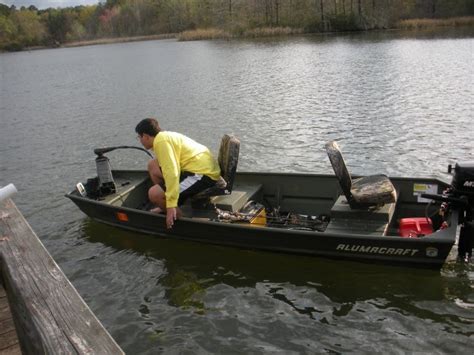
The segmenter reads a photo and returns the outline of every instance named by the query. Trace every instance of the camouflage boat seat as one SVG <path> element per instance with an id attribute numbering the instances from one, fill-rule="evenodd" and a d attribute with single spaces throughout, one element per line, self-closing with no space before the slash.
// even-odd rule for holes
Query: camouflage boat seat
<path id="1" fill-rule="evenodd" d="M 232 191 L 237 167 L 240 147 L 240 142 L 236 137 L 226 134 L 222 138 L 218 154 L 218 161 L 221 172 L 221 176 L 216 185 L 201 192 L 192 197 L 193 204 L 202 202 L 204 200 L 208 200 L 211 196 L 230 195 Z"/>
<path id="2" fill-rule="evenodd" d="M 366 208 L 372 206 L 382 206 L 382 205 L 395 202 L 397 197 L 395 188 L 389 178 L 385 175 L 376 175 L 363 177 L 352 180 L 339 147 L 335 141 L 326 143 L 325 148 L 333 168 L 342 190 L 351 208 L 356 209 Z"/>

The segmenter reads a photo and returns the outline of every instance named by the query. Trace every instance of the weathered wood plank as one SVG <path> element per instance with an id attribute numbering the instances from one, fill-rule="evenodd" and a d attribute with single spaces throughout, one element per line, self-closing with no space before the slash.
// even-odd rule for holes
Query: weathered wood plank
<path id="1" fill-rule="evenodd" d="M 20 344 L 17 344 L 5 349 L 0 350 L 0 355 L 22 355 L 21 349 L 19 345 Z"/>
<path id="2" fill-rule="evenodd" d="M 21 354 L 21 351 L 11 312 L 9 307 L 7 295 L 5 290 L 3 286 L 3 281 L 0 275 L 0 355 L 6 355 Z"/>
<path id="3" fill-rule="evenodd" d="M 10 300 L 13 317 L 23 353 L 40 354 L 52 353 L 85 354 L 97 353 L 104 354 L 123 354 L 123 352 L 97 319 L 49 254 L 24 218 L 10 199 L 0 204 L 0 263 L 6 290 Z"/>
<path id="4" fill-rule="evenodd" d="M 4 321 L 2 320 L 10 319 L 12 318 L 8 303 L 8 301 L 5 297 L 5 299 L 0 299 L 0 322 Z M 3 330 L 0 326 L 0 334 Z"/>
<path id="5" fill-rule="evenodd" d="M 0 334 L 0 342 L 1 346 L 0 351 L 2 351 L 5 349 L 11 348 L 15 346 L 19 346 L 19 342 L 16 333 L 15 329 L 10 329 L 10 330 L 4 333 Z"/>
<path id="6" fill-rule="evenodd" d="M 11 332 L 11 331 L 15 331 L 15 328 L 11 314 L 10 314 L 6 317 L 0 320 L 0 335 Z M 2 344 L 0 342 L 0 348 L 2 348 Z"/>

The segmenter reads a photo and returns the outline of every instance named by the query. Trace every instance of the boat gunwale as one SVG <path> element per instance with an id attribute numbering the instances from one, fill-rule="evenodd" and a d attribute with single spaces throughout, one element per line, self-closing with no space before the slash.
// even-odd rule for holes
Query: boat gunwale
<path id="1" fill-rule="evenodd" d="M 307 177 L 319 177 L 332 178 L 337 179 L 337 177 L 333 174 L 316 173 L 306 172 L 284 172 L 262 171 L 237 171 L 236 174 L 237 176 L 241 175 L 246 176 L 256 175 L 277 176 L 284 176 Z M 449 186 L 451 184 L 448 182 L 443 180 L 439 177 L 434 176 L 430 177 L 422 176 L 424 177 L 411 176 L 407 177 L 397 176 L 391 176 L 387 175 L 389 179 L 400 181 L 409 181 L 411 180 L 437 182 L 443 185 Z M 139 169 L 141 170 L 133 169 L 113 169 L 111 174 L 118 173 L 122 174 L 126 173 L 143 174 L 148 177 L 149 175 L 147 170 Z M 352 179 L 358 178 L 366 175 L 351 174 Z"/>
<path id="2" fill-rule="evenodd" d="M 456 237 L 457 223 L 451 225 L 447 228 L 421 238 L 404 238 L 397 236 L 370 235 L 353 233 L 338 233 L 324 232 L 305 230 L 288 229 L 265 226 L 249 226 L 245 224 L 217 222 L 209 220 L 198 219 L 182 216 L 180 220 L 190 223 L 194 223 L 204 225 L 209 225 L 238 230 L 250 230 L 248 229 L 263 231 L 266 233 L 275 233 L 285 235 L 299 235 L 304 236 L 313 235 L 331 238 L 357 239 L 374 240 L 395 241 L 395 242 L 403 240 L 402 242 L 420 244 L 431 243 L 454 244 Z M 115 206 L 105 202 L 95 200 L 85 197 L 79 196 L 73 191 L 65 195 L 65 197 L 108 208 L 118 211 L 128 212 L 150 216 L 165 221 L 165 216 L 151 212 L 129 207 Z M 454 210 L 450 218 L 451 221 L 458 221 L 458 213 Z M 167 233 L 156 233 L 164 236 L 177 235 L 171 229 Z M 120 227 L 134 228 L 118 223 L 114 223 L 108 222 L 108 224 Z M 150 230 L 146 228 L 136 228 L 149 234 Z M 96 219 L 94 216 L 90 218 Z"/>

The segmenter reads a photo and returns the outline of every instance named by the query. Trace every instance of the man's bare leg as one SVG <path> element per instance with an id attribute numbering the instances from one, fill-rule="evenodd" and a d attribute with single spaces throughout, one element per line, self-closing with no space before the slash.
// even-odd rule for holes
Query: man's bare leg
<path id="1" fill-rule="evenodd" d="M 164 180 L 162 172 L 157 160 L 153 159 L 148 162 L 148 166 L 147 167 L 150 177 L 150 178 L 154 185 L 159 185 L 163 187 L 164 185 Z"/>
<path id="2" fill-rule="evenodd" d="M 151 209 L 150 212 L 159 213 L 165 213 L 166 209 L 166 199 L 164 190 L 162 189 L 160 185 L 154 185 L 149 189 L 148 194 L 149 200 L 158 207 Z M 182 216 L 182 212 L 180 208 L 176 207 L 176 217 L 179 218 Z"/>
<path id="3" fill-rule="evenodd" d="M 160 213 L 164 211 L 165 209 L 164 181 L 161 169 L 156 159 L 148 161 L 147 169 L 151 180 L 153 185 L 149 190 L 148 195 L 149 199 L 156 207 L 150 210 L 151 212 Z"/>
<path id="4" fill-rule="evenodd" d="M 150 210 L 151 212 L 160 213 L 166 210 L 166 202 L 165 193 L 163 189 L 159 184 L 155 184 L 149 189 L 148 193 L 148 197 L 150 201 L 151 202 L 158 207 L 154 208 Z"/>

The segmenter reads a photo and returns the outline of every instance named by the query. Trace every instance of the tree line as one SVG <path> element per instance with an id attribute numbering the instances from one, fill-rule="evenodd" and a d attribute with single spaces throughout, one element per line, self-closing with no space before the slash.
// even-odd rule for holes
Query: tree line
<path id="1" fill-rule="evenodd" d="M 0 49 L 12 50 L 35 46 L 54 46 L 73 41 L 80 41 L 114 37 L 123 37 L 173 33 L 205 28 L 214 28 L 224 30 L 237 36 L 242 35 L 246 30 L 270 27 L 283 27 L 296 28 L 304 32 L 346 31 L 393 28 L 400 19 L 421 18 L 440 18 L 474 15 L 474 0 L 469 0 L 107 0 L 96 5 L 61 8 L 51 8 L 40 10 L 33 6 L 17 8 L 0 3 Z"/>

